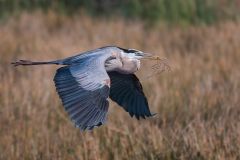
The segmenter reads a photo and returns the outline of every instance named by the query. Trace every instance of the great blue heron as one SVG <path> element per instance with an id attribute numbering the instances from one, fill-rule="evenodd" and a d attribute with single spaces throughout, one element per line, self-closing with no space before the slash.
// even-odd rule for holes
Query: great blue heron
<path id="1" fill-rule="evenodd" d="M 43 62 L 34 62 L 26 60 L 21 60 L 11 63 L 16 66 L 21 65 L 37 65 L 48 64 L 65 65 L 57 70 L 54 78 L 55 86 L 65 108 L 77 128 L 90 130 L 105 123 L 109 105 L 108 98 L 109 97 L 128 112 L 132 118 L 134 115 L 137 119 L 141 118 L 149 117 L 153 115 L 150 111 L 147 99 L 143 91 L 142 86 L 138 79 L 134 73 L 140 68 L 140 59 L 147 58 L 157 59 L 159 58 L 138 50 L 132 49 L 125 49 L 114 46 L 108 46 L 89 51 L 67 58 L 53 61 Z"/>

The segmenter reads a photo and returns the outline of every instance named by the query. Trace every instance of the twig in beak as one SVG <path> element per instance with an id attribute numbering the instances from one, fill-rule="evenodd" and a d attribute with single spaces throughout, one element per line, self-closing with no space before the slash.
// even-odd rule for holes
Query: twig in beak
<path id="1" fill-rule="evenodd" d="M 158 60 L 156 61 L 158 62 L 151 67 L 153 69 L 153 73 L 147 76 L 145 79 L 146 80 L 154 76 L 155 75 L 159 74 L 165 71 L 166 71 L 170 72 L 171 70 L 171 66 L 169 64 L 167 59 L 163 59 L 158 56 L 150 56 L 148 57 L 144 57 L 144 59 L 154 60 Z"/>

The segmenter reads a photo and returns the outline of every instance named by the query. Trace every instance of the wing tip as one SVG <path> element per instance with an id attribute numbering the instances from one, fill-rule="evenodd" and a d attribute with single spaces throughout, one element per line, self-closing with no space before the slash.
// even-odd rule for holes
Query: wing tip
<path id="1" fill-rule="evenodd" d="M 91 131 L 95 128 L 97 128 L 104 124 L 104 122 L 99 122 L 98 124 L 90 126 L 88 125 L 86 125 L 74 124 L 76 128 L 79 128 L 81 132 L 82 131 Z"/>
<path id="2" fill-rule="evenodd" d="M 149 112 L 148 114 L 144 114 L 138 115 L 139 114 L 134 114 L 131 112 L 129 112 L 129 113 L 131 117 L 135 117 L 137 120 L 149 118 L 154 117 L 158 114 L 156 113 L 151 113 Z"/>

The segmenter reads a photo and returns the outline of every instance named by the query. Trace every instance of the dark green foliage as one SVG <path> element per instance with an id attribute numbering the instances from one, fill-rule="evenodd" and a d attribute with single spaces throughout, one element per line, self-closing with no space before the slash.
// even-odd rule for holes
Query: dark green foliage
<path id="1" fill-rule="evenodd" d="M 39 9 L 46 10 L 50 9 L 58 11 L 62 13 L 70 15 L 78 13 L 79 10 L 83 10 L 89 14 L 95 16 L 110 16 L 120 15 L 129 18 L 136 18 L 143 19 L 150 22 L 154 22 L 164 21 L 169 23 L 186 24 L 197 24 L 201 23 L 206 24 L 210 24 L 217 21 L 227 19 L 236 19 L 239 15 L 240 6 L 236 0 L 170 0 L 120 0 L 122 1 L 114 0 L 52 0 L 54 1 L 46 0 L 0 0 L 0 17 L 4 17 L 4 16 L 24 10 L 30 11 L 35 9 Z"/>

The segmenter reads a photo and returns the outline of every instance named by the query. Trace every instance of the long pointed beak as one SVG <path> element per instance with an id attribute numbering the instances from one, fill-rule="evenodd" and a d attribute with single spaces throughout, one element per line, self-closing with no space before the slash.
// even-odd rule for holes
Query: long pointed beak
<path id="1" fill-rule="evenodd" d="M 144 53 L 142 59 L 148 59 L 155 60 L 159 60 L 162 59 L 158 56 L 156 56 L 150 53 Z"/>

